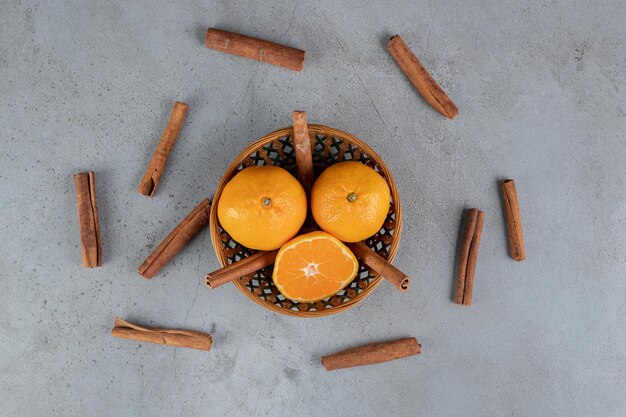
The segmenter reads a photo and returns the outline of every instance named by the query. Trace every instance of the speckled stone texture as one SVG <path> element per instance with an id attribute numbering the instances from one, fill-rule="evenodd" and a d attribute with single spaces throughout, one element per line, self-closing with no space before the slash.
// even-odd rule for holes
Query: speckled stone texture
<path id="1" fill-rule="evenodd" d="M 575 1 L 326 1 L 322 2 L 27 1 L 3 1 L 0 21 L 0 416 L 394 416 L 541 416 L 620 417 L 626 415 L 626 126 L 624 85 L 626 73 L 626 6 L 623 0 Z M 168 232 L 203 198 L 211 195 L 230 160 L 250 141 L 289 123 L 293 109 L 306 110 L 311 123 L 322 123 L 347 131 L 368 142 L 384 158 L 397 180 L 403 203 L 404 233 L 396 264 L 413 278 L 410 292 L 402 294 L 386 283 L 356 308 L 334 317 L 297 319 L 271 313 L 253 303 L 229 285 L 209 293 L 202 276 L 218 266 L 207 232 L 200 234 L 152 281 L 142 279 L 135 269 Z M 305 69 L 299 73 L 206 49 L 202 41 L 209 25 L 306 49 Z M 452 122 L 426 106 L 385 50 L 386 39 L 397 32 L 402 36 L 461 110 Z M 471 309 L 451 303 L 457 241 L 462 209 L 476 206 L 486 213 Z M 105 265 L 96 270 L 81 269 L 73 173 L 95 170 Z M 414 335 L 423 345 L 423 354 L 400 361 L 328 373 L 319 362 L 319 356 L 364 343 Z M 213 351 L 205 352 L 113 339 L 110 334 L 115 314 L 141 324 L 209 331 L 216 335 Z M 176 99 L 191 107 L 154 199 L 144 198 L 135 191 Z M 515 178 L 524 228 L 527 260 L 518 264 L 509 258 L 497 179 Z"/>

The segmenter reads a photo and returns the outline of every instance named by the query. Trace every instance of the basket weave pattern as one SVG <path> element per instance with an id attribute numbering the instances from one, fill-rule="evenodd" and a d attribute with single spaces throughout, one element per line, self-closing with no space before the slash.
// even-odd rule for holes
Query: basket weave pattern
<path id="1" fill-rule="evenodd" d="M 380 231 L 366 240 L 366 244 L 384 258 L 391 261 L 397 252 L 401 229 L 401 216 L 399 196 L 393 178 L 382 160 L 370 147 L 352 135 L 323 125 L 309 125 L 309 132 L 312 143 L 313 159 L 316 177 L 327 167 L 337 162 L 349 160 L 358 161 L 371 167 L 385 178 L 391 191 L 391 204 L 386 220 Z M 297 303 L 284 298 L 273 284 L 272 277 L 273 265 L 234 282 L 238 289 L 256 302 L 271 310 L 292 316 L 307 317 L 323 316 L 340 312 L 350 308 L 370 294 L 381 283 L 382 277 L 372 271 L 360 262 L 358 275 L 347 287 L 335 295 L 316 303 Z M 295 164 L 296 160 L 292 137 L 293 128 L 289 127 L 272 132 L 250 145 L 232 163 L 221 180 L 216 191 L 211 209 L 210 226 L 212 243 L 220 263 L 224 266 L 250 256 L 254 251 L 239 244 L 220 226 L 217 217 L 217 204 L 222 191 L 227 182 L 239 171 L 250 166 L 276 165 L 284 168 L 295 175 Z"/>

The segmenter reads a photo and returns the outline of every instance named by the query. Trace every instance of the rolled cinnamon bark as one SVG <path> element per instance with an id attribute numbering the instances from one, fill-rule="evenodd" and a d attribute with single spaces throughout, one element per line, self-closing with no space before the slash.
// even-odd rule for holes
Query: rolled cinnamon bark
<path id="1" fill-rule="evenodd" d="M 236 33 L 221 30 L 213 28 L 209 28 L 206 37 L 206 46 L 209 48 L 255 60 L 290 69 L 297 71 L 301 71 L 304 65 L 305 51 L 290 47 Z"/>
<path id="2" fill-rule="evenodd" d="M 404 41 L 399 35 L 395 35 L 388 40 L 387 49 L 397 63 L 410 81 L 420 94 L 433 108 L 446 117 L 452 119 L 458 115 L 458 109 L 452 101 L 435 81 L 429 73 L 423 66 Z"/>
<path id="3" fill-rule="evenodd" d="M 458 304 L 463 304 L 463 296 L 465 289 L 465 283 L 467 268 L 467 262 L 469 257 L 469 253 L 474 232 L 476 225 L 476 221 L 478 214 L 478 209 L 472 208 L 467 212 L 467 216 L 462 238 L 461 246 L 458 258 L 458 263 L 457 276 L 455 290 L 454 302 Z"/>
<path id="4" fill-rule="evenodd" d="M 175 144 L 186 115 L 188 105 L 181 102 L 176 102 L 156 150 L 149 164 L 138 188 L 138 192 L 146 196 L 152 197 L 155 192 L 165 168 L 169 156 Z"/>
<path id="5" fill-rule="evenodd" d="M 205 278 L 207 287 L 213 289 L 232 281 L 253 273 L 274 263 L 278 250 L 274 250 L 267 252 L 258 252 L 237 262 L 235 262 L 211 273 L 207 274 Z"/>
<path id="6" fill-rule="evenodd" d="M 401 291 L 405 291 L 409 289 L 410 285 L 410 278 L 405 274 L 362 242 L 355 243 L 345 243 L 353 252 L 360 259 L 373 270 L 381 275 L 398 289 Z"/>
<path id="7" fill-rule="evenodd" d="M 128 322 L 116 316 L 114 328 L 112 330 L 112 336 L 116 337 L 145 342 L 209 351 L 213 342 L 213 337 L 209 334 L 191 331 L 175 329 L 163 329 L 144 326 L 139 326 Z"/>
<path id="8" fill-rule="evenodd" d="M 463 305 L 468 306 L 472 305 L 473 288 L 474 280 L 474 275 L 481 238 L 484 220 L 484 211 L 478 211 L 478 213 L 468 257 L 466 274 L 463 297 Z"/>
<path id="9" fill-rule="evenodd" d="M 517 261 L 521 261 L 525 259 L 524 243 L 523 239 L 521 218 L 515 184 L 512 179 L 506 179 L 501 182 L 501 188 L 503 196 L 503 200 L 508 232 L 509 252 L 511 257 Z"/>
<path id="10" fill-rule="evenodd" d="M 210 202 L 205 198 L 175 227 L 142 264 L 138 269 L 139 274 L 148 279 L 153 277 L 165 264 L 189 242 L 200 230 L 208 224 L 209 220 Z"/>
<path id="11" fill-rule="evenodd" d="M 366 345 L 332 354 L 321 358 L 321 362 L 327 371 L 351 367 L 367 365 L 379 363 L 419 354 L 421 351 L 421 346 L 414 337 L 391 341 Z"/>
<path id="12" fill-rule="evenodd" d="M 275 260 L 278 250 L 267 252 L 258 252 L 237 262 L 233 263 L 213 272 L 207 274 L 205 278 L 207 287 L 213 289 L 232 281 L 243 277 L 273 264 Z M 358 257 L 373 270 L 381 275 L 401 291 L 405 291 L 409 289 L 410 285 L 410 278 L 405 274 L 373 251 L 363 243 L 346 243 L 355 254 Z"/>
<path id="13" fill-rule="evenodd" d="M 468 212 L 462 239 L 461 248 L 459 254 L 457 275 L 455 287 L 454 302 L 461 305 L 471 306 L 472 300 L 474 277 L 474 273 L 481 237 L 484 218 L 484 212 L 472 207 Z"/>
<path id="14" fill-rule="evenodd" d="M 307 122 L 306 112 L 302 111 L 293 111 L 293 128 L 294 132 L 293 137 L 296 156 L 296 162 L 298 178 L 307 192 L 310 193 L 314 180 L 314 175 L 312 157 L 312 151 Z"/>
<path id="15" fill-rule="evenodd" d="M 95 187 L 95 172 L 91 172 L 76 173 L 74 177 L 77 200 L 77 205 L 80 235 L 82 266 L 85 268 L 92 268 L 102 266 L 102 252 Z"/>

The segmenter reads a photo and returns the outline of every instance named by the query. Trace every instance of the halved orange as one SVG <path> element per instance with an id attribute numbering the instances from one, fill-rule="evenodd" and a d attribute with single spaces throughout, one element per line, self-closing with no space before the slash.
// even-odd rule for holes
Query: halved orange
<path id="1" fill-rule="evenodd" d="M 334 295 L 350 283 L 357 274 L 359 266 L 357 259 L 347 246 L 330 234 L 320 231 L 301 235 L 289 241 L 281 247 L 277 255 L 273 272 L 273 282 L 285 298 L 298 302 L 307 303 L 318 301 Z"/>

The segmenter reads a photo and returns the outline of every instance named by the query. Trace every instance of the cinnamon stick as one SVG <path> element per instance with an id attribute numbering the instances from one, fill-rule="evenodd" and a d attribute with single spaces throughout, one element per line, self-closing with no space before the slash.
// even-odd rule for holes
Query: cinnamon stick
<path id="1" fill-rule="evenodd" d="M 209 48 L 255 60 L 297 71 L 302 71 L 304 64 L 305 51 L 290 47 L 236 33 L 221 30 L 213 28 L 209 28 L 206 37 L 206 46 Z"/>
<path id="2" fill-rule="evenodd" d="M 138 188 L 138 192 L 146 196 L 152 197 L 155 192 L 165 168 L 169 156 L 177 140 L 178 135 L 186 115 L 188 105 L 181 102 L 176 102 L 174 106 L 167 124 L 156 150 L 149 164 Z"/>
<path id="3" fill-rule="evenodd" d="M 409 289 L 410 285 L 410 278 L 405 274 L 362 242 L 355 243 L 345 243 L 353 252 L 359 258 L 374 271 L 378 273 L 386 279 L 398 289 L 401 291 L 405 291 Z"/>
<path id="4" fill-rule="evenodd" d="M 462 242 L 459 256 L 457 276 L 455 288 L 454 302 L 466 306 L 471 306 L 472 300 L 474 278 L 474 274 L 482 232 L 484 220 L 484 212 L 474 208 L 468 211 L 467 218 L 463 234 Z"/>
<path id="5" fill-rule="evenodd" d="M 521 218 L 519 208 L 518 200 L 515 185 L 513 179 L 506 179 L 501 182 L 501 187 L 503 198 L 504 208 L 508 232 L 509 252 L 511 257 L 517 261 L 521 261 L 525 259 L 524 243 L 523 239 Z"/>
<path id="6" fill-rule="evenodd" d="M 174 228 L 142 264 L 138 269 L 139 274 L 148 279 L 153 277 L 165 264 L 189 242 L 209 221 L 210 204 L 209 200 L 205 198 Z"/>
<path id="7" fill-rule="evenodd" d="M 350 349 L 326 356 L 321 357 L 321 362 L 327 371 L 351 367 L 367 365 L 379 363 L 419 354 L 421 351 L 421 346 L 415 338 L 411 337 L 392 341 L 366 345 Z"/>
<path id="8" fill-rule="evenodd" d="M 85 268 L 92 268 L 102 266 L 102 252 L 95 187 L 95 173 L 90 171 L 75 174 L 74 177 L 77 200 L 77 205 L 80 235 L 82 266 Z"/>
<path id="9" fill-rule="evenodd" d="M 211 273 L 207 274 L 205 278 L 207 287 L 213 289 L 232 281 L 243 277 L 273 264 L 278 250 L 267 252 L 258 252 L 237 262 L 228 265 Z M 346 243 L 356 255 L 373 270 L 381 275 L 401 291 L 405 291 L 409 289 L 410 285 L 410 278 L 405 274 L 379 255 L 373 251 L 363 243 Z"/>
<path id="10" fill-rule="evenodd" d="M 463 299 L 463 305 L 468 306 L 472 306 L 472 301 L 474 277 L 476 263 L 482 234 L 482 230 L 484 222 L 484 212 L 479 210 L 476 222 L 472 242 L 470 248 L 468 257 Z"/>
<path id="11" fill-rule="evenodd" d="M 300 181 L 308 194 L 310 191 L 314 181 L 314 175 L 312 157 L 312 151 L 307 122 L 306 112 L 302 111 L 293 111 L 293 135 L 296 158 L 297 173 L 299 181 Z"/>
<path id="12" fill-rule="evenodd" d="M 463 296 L 465 289 L 465 285 L 467 268 L 470 248 L 474 233 L 478 213 L 478 209 L 474 208 L 468 211 L 462 238 L 460 252 L 459 251 L 457 276 L 455 288 L 454 302 L 458 304 L 463 304 Z"/>
<path id="13" fill-rule="evenodd" d="M 237 262 L 235 262 L 211 273 L 207 274 L 205 278 L 207 287 L 213 289 L 232 281 L 253 273 L 274 263 L 278 250 L 274 250 L 267 252 L 258 252 Z"/>
<path id="14" fill-rule="evenodd" d="M 420 94 L 433 108 L 446 117 L 452 119 L 458 115 L 458 109 L 452 101 L 435 81 L 429 73 L 423 66 L 404 41 L 399 35 L 395 35 L 390 38 L 387 45 L 387 49 L 397 63 L 410 81 Z"/>
<path id="15" fill-rule="evenodd" d="M 114 328 L 112 330 L 112 336 L 122 338 L 144 342 L 196 349 L 210 351 L 213 341 L 213 337 L 209 334 L 191 331 L 175 329 L 163 329 L 144 326 L 139 326 L 128 322 L 116 316 Z"/>

